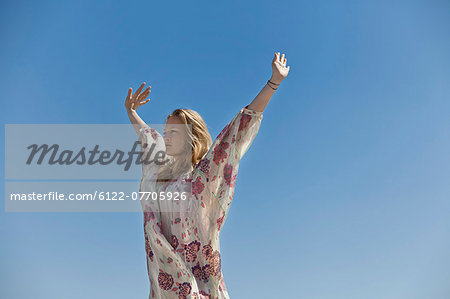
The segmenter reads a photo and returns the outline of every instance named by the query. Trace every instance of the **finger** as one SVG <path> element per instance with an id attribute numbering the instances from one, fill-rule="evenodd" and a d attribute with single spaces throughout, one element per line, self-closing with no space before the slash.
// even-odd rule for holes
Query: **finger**
<path id="1" fill-rule="evenodd" d="M 285 67 L 287 63 L 287 59 L 285 58 L 284 58 L 284 62 L 283 63 Z"/>
<path id="2" fill-rule="evenodd" d="M 150 93 L 151 86 L 150 88 L 150 86 L 143 92 L 146 93 Z"/>
<path id="3" fill-rule="evenodd" d="M 148 100 L 141 102 L 140 102 L 136 104 L 137 106 L 138 107 L 139 107 L 145 104 L 150 100 L 148 98 Z"/>
<path id="4" fill-rule="evenodd" d="M 149 94 L 150 92 L 150 88 L 147 88 L 143 93 L 138 96 L 139 102 L 146 98 Z"/>
<path id="5" fill-rule="evenodd" d="M 144 90 L 141 94 L 141 95 L 138 96 L 142 96 L 146 94 L 148 95 L 150 91 L 150 87 L 148 87 L 148 88 Z"/>
<path id="6" fill-rule="evenodd" d="M 142 83 L 142 84 L 136 91 L 133 95 L 133 97 L 134 97 L 141 92 L 142 88 L 145 86 L 145 82 Z"/>
<path id="7" fill-rule="evenodd" d="M 280 52 L 278 52 L 277 55 L 277 60 L 280 61 L 279 58 L 280 60 Z"/>
<path id="8" fill-rule="evenodd" d="M 285 54 L 283 53 L 281 56 L 280 62 L 283 63 L 284 63 Z"/>
<path id="9" fill-rule="evenodd" d="M 127 96 L 127 98 L 130 98 L 132 93 L 132 88 L 129 88 Z"/>

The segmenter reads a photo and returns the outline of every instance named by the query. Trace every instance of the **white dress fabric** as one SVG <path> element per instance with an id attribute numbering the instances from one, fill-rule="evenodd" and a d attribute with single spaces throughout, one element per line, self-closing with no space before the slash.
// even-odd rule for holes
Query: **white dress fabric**
<path id="1" fill-rule="evenodd" d="M 236 115 L 224 128 L 214 141 L 209 150 L 200 162 L 196 164 L 193 171 L 180 176 L 175 180 L 162 184 L 155 184 L 158 166 L 154 163 L 142 165 L 143 175 L 139 192 L 162 192 L 175 194 L 176 192 L 188 194 L 187 200 L 170 201 L 158 200 L 148 200 L 142 203 L 144 220 L 145 246 L 150 287 L 149 298 L 229 298 L 222 273 L 219 236 L 224 223 L 233 197 L 240 160 L 249 148 L 258 132 L 264 113 L 248 109 L 248 105 L 239 111 Z M 139 140 L 149 145 L 143 151 L 143 157 L 147 154 L 152 144 L 156 145 L 150 153 L 153 155 L 159 151 L 165 151 L 164 139 L 158 132 L 148 126 L 140 129 Z"/>

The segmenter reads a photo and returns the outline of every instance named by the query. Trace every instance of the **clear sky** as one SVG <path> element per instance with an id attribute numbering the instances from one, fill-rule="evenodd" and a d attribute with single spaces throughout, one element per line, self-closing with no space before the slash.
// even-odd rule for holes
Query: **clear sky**
<path id="1" fill-rule="evenodd" d="M 60 1 L 19 1 L 0 3 L 0 79 L 1 115 L 3 124 L 123 124 L 130 122 L 123 105 L 128 88 L 136 89 L 143 81 L 152 86 L 151 101 L 137 111 L 147 123 L 161 123 L 174 108 L 189 108 L 198 111 L 207 123 L 213 139 L 240 109 L 251 102 L 271 76 L 271 63 L 275 50 L 285 54 L 291 72 L 275 93 L 265 111 L 259 133 L 241 162 L 234 199 L 221 234 L 222 270 L 231 298 L 292 298 L 439 299 L 450 298 L 450 46 L 450 3 L 444 0 L 416 1 Z M 7 213 L 1 210 L 0 285 L 1 298 L 147 298 L 149 287 L 146 269 L 142 219 L 139 213 Z M 4 133 L 2 129 L 1 159 L 4 166 Z M 2 203 L 6 191 L 1 183 Z"/>

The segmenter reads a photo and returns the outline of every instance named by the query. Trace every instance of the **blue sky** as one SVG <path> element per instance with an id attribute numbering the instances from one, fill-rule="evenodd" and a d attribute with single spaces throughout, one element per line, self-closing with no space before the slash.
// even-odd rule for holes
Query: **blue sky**
<path id="1" fill-rule="evenodd" d="M 168 113 L 178 107 L 194 109 L 204 117 L 213 139 L 240 108 L 250 103 L 271 76 L 271 61 L 275 51 L 285 53 L 291 71 L 267 105 L 259 133 L 241 163 L 234 198 L 221 235 L 222 269 L 231 298 L 409 298 L 449 298 L 450 202 L 450 3 L 446 1 L 263 1 L 190 2 L 134 1 L 2 1 L 0 12 L 1 51 L 0 90 L 2 124 L 128 124 L 124 101 L 129 87 L 136 89 L 143 81 L 152 86 L 151 101 L 138 111 L 147 123 L 162 123 Z M 137 213 L 11 213 L 1 209 L 1 298 L 147 298 L 149 287 L 146 269 L 141 215 Z M 4 166 L 4 133 L 2 129 L 1 158 Z M 3 203 L 5 191 L 3 183 L 0 188 Z"/>

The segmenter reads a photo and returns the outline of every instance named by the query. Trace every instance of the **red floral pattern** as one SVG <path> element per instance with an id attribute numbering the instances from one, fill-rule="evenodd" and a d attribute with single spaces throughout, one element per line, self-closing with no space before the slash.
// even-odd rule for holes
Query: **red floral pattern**
<path id="1" fill-rule="evenodd" d="M 205 270 L 206 266 L 204 266 L 202 267 L 198 261 L 197 264 L 195 266 L 191 268 L 191 270 L 193 274 L 199 281 L 208 282 L 208 276 L 206 271 Z"/>
<path id="2" fill-rule="evenodd" d="M 223 216 L 218 219 L 217 218 L 216 224 L 217 222 L 217 230 L 220 231 L 223 221 L 225 215 L 223 215 Z"/>
<path id="3" fill-rule="evenodd" d="M 174 281 L 172 275 L 161 270 L 158 276 L 158 282 L 160 287 L 165 290 L 170 290 L 170 289 L 174 283 Z"/>
<path id="4" fill-rule="evenodd" d="M 202 172 L 206 174 L 210 173 L 209 172 L 209 167 L 210 169 L 209 165 L 210 161 L 209 160 L 205 158 L 206 159 L 202 159 L 197 165 L 197 166 L 200 170 Z"/>
<path id="5" fill-rule="evenodd" d="M 213 275 L 220 276 L 221 270 L 221 257 L 219 251 L 215 250 L 213 254 L 210 258 L 209 261 L 213 269 Z"/>
<path id="6" fill-rule="evenodd" d="M 181 299 L 186 299 L 189 293 L 190 295 L 192 288 L 190 284 L 191 283 L 185 282 L 179 285 L 179 293 L 178 297 Z"/>
<path id="7" fill-rule="evenodd" d="M 240 122 L 239 129 L 237 130 L 241 130 L 245 129 L 251 120 L 253 118 L 250 115 L 246 114 L 245 114 L 241 117 Z"/>
<path id="8" fill-rule="evenodd" d="M 227 185 L 230 185 L 231 181 L 232 181 L 233 167 L 231 164 L 226 164 L 223 169 L 223 176 L 225 181 Z"/>
<path id="9" fill-rule="evenodd" d="M 205 187 L 205 185 L 201 182 L 201 178 L 200 177 L 196 177 L 198 178 L 192 183 L 192 194 L 197 198 L 198 195 L 202 193 Z"/>
<path id="10" fill-rule="evenodd" d="M 179 243 L 177 237 L 174 235 L 172 235 L 171 238 L 171 244 L 173 248 L 174 249 L 176 250 L 178 246 Z"/>
<path id="11" fill-rule="evenodd" d="M 204 245 L 202 251 L 202 253 L 205 259 L 209 260 L 210 258 L 211 256 L 212 258 L 213 249 L 209 243 L 208 245 Z"/>
<path id="12" fill-rule="evenodd" d="M 200 242 L 196 241 L 194 241 L 187 245 L 185 245 L 185 247 L 186 261 L 190 262 L 194 262 L 201 245 Z"/>
<path id="13" fill-rule="evenodd" d="M 152 163 L 143 166 L 143 180 L 140 186 L 140 191 L 152 192 L 167 191 L 178 192 L 189 191 L 188 197 L 195 200 L 188 202 L 190 209 L 177 212 L 164 212 L 158 208 L 168 208 L 168 201 L 148 201 L 143 206 L 143 212 L 145 235 L 145 246 L 152 298 L 229 298 L 223 279 L 221 268 L 221 257 L 218 237 L 232 199 L 240 160 L 250 146 L 259 129 L 262 118 L 262 113 L 251 110 L 246 106 L 228 123 L 220 133 L 205 156 L 196 165 L 193 172 L 184 177 L 172 181 L 162 186 L 153 185 L 150 179 L 155 172 Z M 157 141 L 155 151 L 166 148 L 158 132 L 149 127 L 141 130 L 140 140 L 148 144 Z"/>
<path id="14" fill-rule="evenodd" d="M 214 154 L 213 161 L 218 165 L 225 160 L 228 156 L 227 150 L 229 147 L 229 143 L 227 142 L 221 142 L 215 146 L 214 150 Z"/>
<path id="15" fill-rule="evenodd" d="M 152 250 L 151 249 L 150 243 L 148 237 L 146 233 L 145 238 L 145 244 L 147 256 L 152 262 L 153 260 L 153 255 L 154 255 Z"/>

